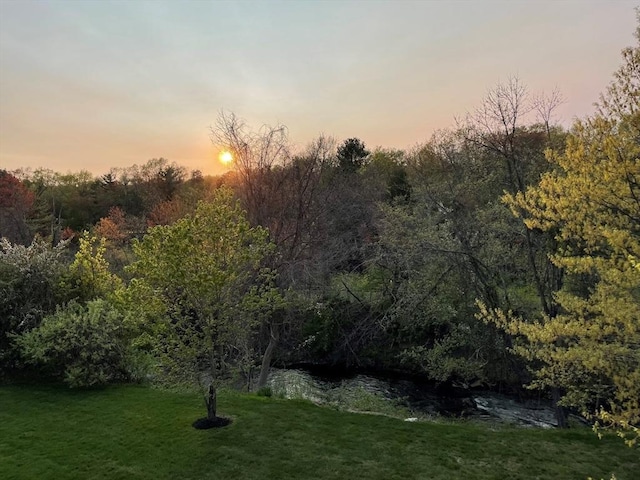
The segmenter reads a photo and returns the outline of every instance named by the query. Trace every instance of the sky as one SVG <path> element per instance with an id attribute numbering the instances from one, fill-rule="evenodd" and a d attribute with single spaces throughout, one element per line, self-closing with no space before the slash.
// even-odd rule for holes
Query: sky
<path id="1" fill-rule="evenodd" d="M 217 160 L 218 148 L 210 139 L 210 129 L 222 111 L 234 113 L 256 129 L 263 125 L 286 124 L 291 142 L 299 149 L 322 133 L 340 140 L 356 136 L 372 147 L 408 149 L 429 140 L 434 131 L 455 126 L 455 120 L 479 105 L 489 89 L 515 75 L 533 94 L 558 89 L 566 100 L 557 111 L 557 120 L 564 125 L 593 112 L 593 105 L 620 64 L 620 50 L 634 44 L 636 0 L 532 0 L 528 1 L 450 0 L 374 0 L 218 1 L 0 0 L 0 169 L 47 168 L 61 172 L 87 170 L 96 175 L 161 157 L 207 174 L 221 174 L 224 168 Z"/>

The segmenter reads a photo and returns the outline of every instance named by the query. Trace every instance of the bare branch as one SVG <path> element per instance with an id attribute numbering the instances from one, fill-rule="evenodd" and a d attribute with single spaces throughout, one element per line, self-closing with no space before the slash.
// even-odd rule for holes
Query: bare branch
<path id="1" fill-rule="evenodd" d="M 565 102 L 565 100 L 561 92 L 555 87 L 554 90 L 548 95 L 543 92 L 534 96 L 532 100 L 532 104 L 533 108 L 536 112 L 539 123 L 540 122 L 544 125 L 548 136 L 550 136 L 552 122 L 554 115 L 554 111 Z"/>

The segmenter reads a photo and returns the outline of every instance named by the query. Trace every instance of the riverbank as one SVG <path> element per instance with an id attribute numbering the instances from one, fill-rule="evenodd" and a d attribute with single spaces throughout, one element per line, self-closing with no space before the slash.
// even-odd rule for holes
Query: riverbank
<path id="1" fill-rule="evenodd" d="M 174 393 L 140 386 L 123 386 L 91 391 L 75 391 L 58 387 L 4 386 L 0 388 L 0 479 L 228 479 L 421 479 L 484 479 L 503 478 L 518 479 L 609 478 L 613 471 L 619 480 L 631 479 L 640 468 L 638 452 L 625 447 L 619 439 L 610 437 L 600 440 L 587 428 L 564 430 L 526 429 L 481 425 L 465 422 L 432 423 L 428 422 L 411 423 L 383 416 L 359 415 L 316 406 L 308 402 L 222 392 L 219 398 L 219 413 L 233 419 L 233 424 L 220 429 L 196 430 L 190 424 L 205 413 L 202 399 L 193 394 Z"/>

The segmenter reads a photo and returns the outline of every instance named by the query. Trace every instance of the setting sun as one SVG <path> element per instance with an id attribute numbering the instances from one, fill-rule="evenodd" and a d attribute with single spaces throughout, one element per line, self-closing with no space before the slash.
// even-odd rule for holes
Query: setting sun
<path id="1" fill-rule="evenodd" d="M 233 160 L 233 156 L 231 152 L 227 151 L 223 151 L 219 154 L 219 158 L 220 162 L 226 165 L 230 164 Z"/>

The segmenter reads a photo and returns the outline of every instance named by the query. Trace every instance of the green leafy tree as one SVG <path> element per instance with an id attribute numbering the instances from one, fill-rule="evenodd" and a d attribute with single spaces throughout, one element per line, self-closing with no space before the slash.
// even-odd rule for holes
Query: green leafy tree
<path id="1" fill-rule="evenodd" d="M 376 217 L 376 255 L 367 262 L 383 277 L 381 295 L 387 298 L 386 330 L 405 367 L 418 371 L 440 381 L 507 383 L 516 386 L 530 379 L 522 360 L 505 351 L 511 338 L 494 327 L 479 324 L 474 319 L 476 297 L 495 307 L 509 306 L 520 311 L 540 312 L 528 264 L 526 246 L 521 233 L 523 226 L 500 201 L 501 191 L 510 184 L 504 160 L 481 144 L 468 140 L 468 130 L 437 132 L 428 143 L 405 155 L 403 163 L 411 193 L 408 202 L 399 197 L 390 205 L 383 205 Z M 521 147 L 522 162 L 532 162 L 528 155 L 543 158 L 544 142 L 537 142 L 524 127 L 519 129 L 517 144 L 530 143 L 527 155 Z M 378 163 L 376 151 L 363 173 Z"/>
<path id="2" fill-rule="evenodd" d="M 538 181 L 540 175 L 549 168 L 544 155 L 545 149 L 556 147 L 563 138 L 562 132 L 551 126 L 552 113 L 563 100 L 556 91 L 549 95 L 531 96 L 527 88 L 514 76 L 505 83 L 499 84 L 488 92 L 480 106 L 467 116 L 461 127 L 465 140 L 481 149 L 486 160 L 497 166 L 502 185 L 495 185 L 496 191 L 505 191 L 513 195 L 523 191 Z M 563 272 L 549 260 L 548 255 L 555 247 L 553 234 L 529 229 L 520 221 L 519 226 L 519 238 L 513 238 L 516 244 L 523 244 L 522 254 L 528 264 L 526 270 L 517 283 L 525 282 L 527 287 L 534 286 L 541 312 L 537 315 L 556 316 L 559 306 L 553 293 L 562 286 Z M 564 410 L 557 405 L 561 394 L 555 387 L 550 390 L 554 402 L 558 426 L 567 427 L 567 420 Z M 509 308 L 508 301 L 499 307 Z M 532 121 L 534 112 L 536 123 L 525 124 Z"/>
<path id="3" fill-rule="evenodd" d="M 555 168 L 541 177 L 539 185 L 505 198 L 515 213 L 523 215 L 528 228 L 552 232 L 559 246 L 551 257 L 552 262 L 566 273 L 568 280 L 555 296 L 560 308 L 557 316 L 545 315 L 543 320 L 532 322 L 501 311 L 483 308 L 481 315 L 497 323 L 510 332 L 522 336 L 527 342 L 516 347 L 516 351 L 536 363 L 534 387 L 559 387 L 564 389 L 563 403 L 580 408 L 603 425 L 614 428 L 632 445 L 639 439 L 640 407 L 640 142 L 640 44 L 623 52 L 624 62 L 606 93 L 602 96 L 598 113 L 591 118 L 575 123 L 563 153 L 550 152 L 547 157 Z"/>
<path id="4" fill-rule="evenodd" d="M 85 231 L 79 240 L 79 248 L 69 269 L 66 280 L 70 285 L 71 290 L 82 300 L 89 300 L 108 296 L 121 286 L 121 280 L 109 271 L 109 264 L 105 258 L 106 248 L 106 241 L 104 237 L 99 238 Z"/>
<path id="5" fill-rule="evenodd" d="M 363 173 L 370 188 L 380 192 L 384 192 L 384 200 L 390 203 L 405 203 L 409 201 L 411 196 L 411 186 L 408 179 L 404 152 L 399 150 L 388 150 L 377 148 L 370 156 Z"/>
<path id="6" fill-rule="evenodd" d="M 500 347 L 500 340 L 488 329 L 472 323 L 473 294 L 491 288 L 474 275 L 474 266 L 485 276 L 491 275 L 480 258 L 481 251 L 465 251 L 466 246 L 456 235 L 455 227 L 445 213 L 421 203 L 408 207 L 401 205 L 384 207 L 384 216 L 380 221 L 376 263 L 379 273 L 385 280 L 378 283 L 385 288 L 381 293 L 390 302 L 384 316 L 395 347 L 404 367 L 420 372 L 437 381 L 456 381 L 468 384 L 478 381 L 495 380 L 496 376 L 489 373 L 496 362 L 495 350 Z M 422 192 L 417 188 L 414 198 L 422 200 Z"/>
<path id="7" fill-rule="evenodd" d="M 134 242 L 133 247 L 137 259 L 128 270 L 134 278 L 132 286 L 154 300 L 156 317 L 160 317 L 158 350 L 164 372 L 178 379 L 197 382 L 208 387 L 206 399 L 209 419 L 216 420 L 216 385 L 236 372 L 248 374 L 254 360 L 253 341 L 257 327 L 268 318 L 281 301 L 280 294 L 274 286 L 274 274 L 263 266 L 264 258 L 273 252 L 273 246 L 268 239 L 268 232 L 260 227 L 251 227 L 245 216 L 229 190 L 221 189 L 216 191 L 211 201 L 200 203 L 195 212 L 170 225 L 152 227 L 140 242 Z"/>
<path id="8" fill-rule="evenodd" d="M 358 170 L 364 165 L 365 159 L 369 156 L 370 152 L 366 148 L 364 142 L 357 138 L 349 138 L 340 145 L 337 150 L 337 158 L 340 169 L 348 173 L 352 173 Z"/>

